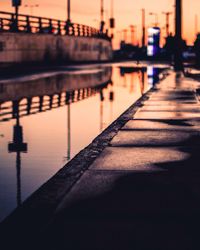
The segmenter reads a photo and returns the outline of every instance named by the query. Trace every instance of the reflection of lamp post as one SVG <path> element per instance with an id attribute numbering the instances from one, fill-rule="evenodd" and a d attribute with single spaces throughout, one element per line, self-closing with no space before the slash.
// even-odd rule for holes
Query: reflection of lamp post
<path id="1" fill-rule="evenodd" d="M 153 12 L 150 12 L 149 15 L 154 16 L 155 16 L 155 27 L 158 27 L 158 14 Z"/>
<path id="2" fill-rule="evenodd" d="M 113 103 L 115 98 L 113 97 L 115 97 L 114 94 L 113 86 L 113 82 L 111 80 L 110 87 L 111 88 L 109 94 L 110 108 L 110 124 L 113 120 Z"/>
<path id="3" fill-rule="evenodd" d="M 146 73 L 144 69 L 142 69 L 141 72 L 142 76 L 141 83 L 141 94 L 143 95 L 145 91 L 144 92 L 145 88 L 145 73 Z"/>
<path id="4" fill-rule="evenodd" d="M 68 92 L 66 92 L 66 98 L 65 102 L 67 106 L 67 155 L 68 156 L 64 157 L 64 161 L 69 161 L 71 158 L 71 102 L 73 102 L 73 100 L 72 93 Z"/>
<path id="5" fill-rule="evenodd" d="M 68 117 L 67 121 L 68 135 L 68 147 L 67 158 L 68 162 L 71 158 L 71 117 L 70 106 L 70 102 L 67 106 L 67 111 Z"/>
<path id="6" fill-rule="evenodd" d="M 30 8 L 30 14 L 33 15 L 33 12 L 34 8 L 39 7 L 39 4 L 35 4 L 31 5 L 26 4 L 26 5 L 23 6 L 26 7 Z"/>
<path id="7" fill-rule="evenodd" d="M 16 153 L 16 161 L 17 179 L 17 205 L 20 206 L 22 201 L 21 200 L 21 153 L 27 153 L 27 143 L 24 143 L 23 140 L 23 129 L 19 122 L 19 104 L 18 102 L 14 102 L 13 105 L 13 117 L 17 118 L 16 119 L 16 124 L 14 127 L 13 137 L 13 141 L 8 144 L 8 149 L 9 153 Z"/>
<path id="8" fill-rule="evenodd" d="M 100 132 L 104 131 L 103 130 L 104 125 L 103 127 L 104 122 L 103 120 L 104 110 L 104 104 L 103 106 L 104 102 L 104 96 L 103 89 L 101 89 L 100 92 Z"/>

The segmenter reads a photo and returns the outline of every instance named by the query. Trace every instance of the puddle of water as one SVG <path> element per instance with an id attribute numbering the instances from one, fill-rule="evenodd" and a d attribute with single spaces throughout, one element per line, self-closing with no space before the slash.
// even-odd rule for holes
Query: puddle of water
<path id="1" fill-rule="evenodd" d="M 136 68 L 127 64 L 121 65 L 114 65 L 98 66 L 91 70 L 85 70 L 70 74 L 54 74 L 47 77 L 39 77 L 16 81 L 8 81 L 0 83 L 0 194 L 0 221 L 3 219 L 46 181 L 51 177 L 73 157 L 82 149 L 87 146 L 90 142 L 153 85 L 158 79 L 158 71 L 153 66 Z"/>

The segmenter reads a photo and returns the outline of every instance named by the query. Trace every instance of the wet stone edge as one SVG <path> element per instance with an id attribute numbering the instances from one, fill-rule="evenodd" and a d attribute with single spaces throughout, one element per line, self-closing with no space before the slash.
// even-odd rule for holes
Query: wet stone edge
<path id="1" fill-rule="evenodd" d="M 37 190 L 19 207 L 0 224 L 0 233 L 6 236 L 7 235 L 16 234 L 16 229 L 19 234 L 22 232 L 29 235 L 34 232 L 40 233 L 45 226 L 51 219 L 57 207 L 73 186 L 81 177 L 85 171 L 89 168 L 94 161 L 109 144 L 112 139 L 127 122 L 133 118 L 133 116 L 146 100 L 148 100 L 151 93 L 157 91 L 156 85 L 155 85 L 132 105 L 98 136 L 87 147 L 81 151 L 68 163 L 61 169 L 50 179 Z M 165 79 L 167 75 L 161 80 L 161 81 Z"/>

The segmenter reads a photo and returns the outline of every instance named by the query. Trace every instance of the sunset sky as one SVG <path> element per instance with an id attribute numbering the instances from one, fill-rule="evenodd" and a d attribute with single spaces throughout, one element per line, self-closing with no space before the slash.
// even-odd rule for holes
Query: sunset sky
<path id="1" fill-rule="evenodd" d="M 148 12 L 154 12 L 158 13 L 159 17 L 159 24 L 162 29 L 165 25 L 165 16 L 161 13 L 164 11 L 173 11 L 174 0 L 114 0 L 114 15 L 116 19 L 116 32 L 115 47 L 117 47 L 119 43 L 120 35 L 120 31 L 128 27 L 132 24 L 137 26 L 137 33 L 136 42 L 141 40 L 141 8 L 145 8 L 147 13 L 146 18 L 147 26 L 151 26 L 155 21 L 154 16 L 150 16 Z M 71 0 L 72 10 L 71 18 L 73 22 L 83 23 L 88 25 L 97 27 L 100 17 L 100 0 Z M 66 19 L 66 6 L 67 0 L 22 0 L 23 4 L 20 10 L 21 13 L 30 13 L 30 8 L 23 7 L 24 5 L 39 4 L 39 7 L 33 9 L 33 15 L 39 15 L 61 19 Z M 195 36 L 195 15 L 199 13 L 200 7 L 200 0 L 183 0 L 184 25 L 183 36 L 187 41 L 190 45 L 193 41 Z M 0 0 L 0 9 L 6 11 L 12 11 L 11 0 Z M 110 16 L 110 0 L 104 0 L 105 4 L 105 19 L 108 19 Z M 174 29 L 173 24 L 174 16 L 170 16 L 171 23 L 170 30 L 173 31 Z M 165 31 L 163 28 L 163 36 Z M 200 22 L 200 15 L 199 20 Z"/>

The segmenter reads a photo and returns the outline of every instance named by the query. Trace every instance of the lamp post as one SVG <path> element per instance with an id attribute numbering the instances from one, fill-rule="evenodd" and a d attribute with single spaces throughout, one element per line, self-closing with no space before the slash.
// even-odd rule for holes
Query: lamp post
<path id="1" fill-rule="evenodd" d="M 135 45 L 135 37 L 136 25 L 130 25 L 131 37 L 131 44 L 134 45 Z"/>
<path id="2" fill-rule="evenodd" d="M 172 15 L 172 12 L 163 12 L 164 15 L 166 15 L 166 37 L 170 36 L 169 35 L 169 16 Z"/>
<path id="3" fill-rule="evenodd" d="M 101 19 L 100 24 L 100 32 L 103 32 L 105 23 L 104 18 L 104 0 L 99 0 L 101 1 L 100 4 L 100 21 Z"/>
<path id="4" fill-rule="evenodd" d="M 15 20 L 16 24 L 15 24 L 16 26 L 16 30 L 18 30 L 18 17 L 19 11 L 19 7 L 17 4 L 15 7 Z"/>
<path id="5" fill-rule="evenodd" d="M 102 23 L 104 20 L 104 0 L 101 0 L 100 13 L 100 19 Z"/>
<path id="6" fill-rule="evenodd" d="M 67 22 L 70 23 L 71 21 L 71 0 L 67 0 Z"/>
<path id="7" fill-rule="evenodd" d="M 121 30 L 118 30 L 116 33 L 118 34 L 119 40 L 119 44 L 121 47 L 121 43 L 123 39 L 123 35 Z"/>
<path id="8" fill-rule="evenodd" d="M 183 66 L 182 49 L 182 0 L 175 0 L 176 2 L 176 8 L 175 13 L 176 11 L 175 28 L 175 46 L 174 63 L 174 67 L 175 71 L 181 71 L 183 70 Z"/>
<path id="9" fill-rule="evenodd" d="M 196 35 L 198 34 L 198 15 L 196 13 L 195 18 L 195 37 L 196 39 Z"/>
<path id="10" fill-rule="evenodd" d="M 127 29 L 123 29 L 123 38 L 125 44 L 127 41 Z"/>
<path id="11" fill-rule="evenodd" d="M 146 47 L 145 46 L 145 38 L 146 34 L 144 33 L 146 33 L 145 22 L 145 9 L 142 9 L 142 48 Z"/>
<path id="12" fill-rule="evenodd" d="M 110 21 L 111 36 L 113 39 L 114 37 L 114 31 L 115 25 L 114 10 L 114 0 L 111 0 L 110 5 L 111 3 L 110 9 L 111 7 Z"/>
<path id="13" fill-rule="evenodd" d="M 70 27 L 72 26 L 71 21 L 71 0 L 67 0 L 67 17 L 65 29 L 66 30 L 66 34 L 69 35 L 70 31 Z"/>
<path id="14" fill-rule="evenodd" d="M 21 0 L 12 0 L 12 5 L 15 9 L 15 17 L 14 30 L 18 31 L 18 21 L 19 7 L 21 4 Z"/>
<path id="15" fill-rule="evenodd" d="M 153 12 L 150 12 L 149 15 L 154 15 L 155 17 L 155 27 L 158 27 L 158 14 Z"/>

